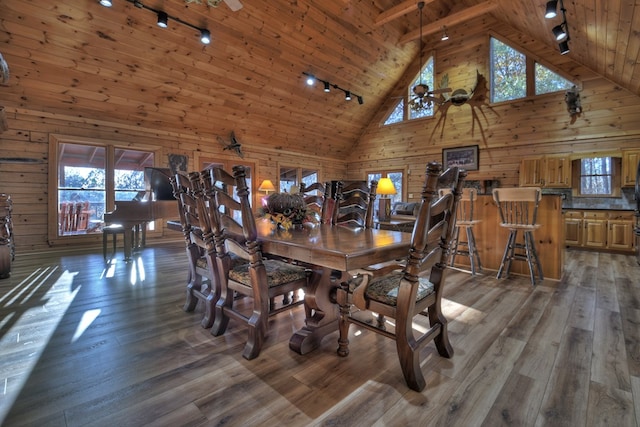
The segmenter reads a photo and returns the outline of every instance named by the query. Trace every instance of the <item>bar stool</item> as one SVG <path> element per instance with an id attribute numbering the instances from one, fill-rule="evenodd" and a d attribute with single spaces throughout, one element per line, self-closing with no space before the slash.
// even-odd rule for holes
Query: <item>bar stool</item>
<path id="1" fill-rule="evenodd" d="M 454 232 L 451 246 L 452 250 L 450 264 L 450 266 L 454 266 L 457 255 L 465 255 L 469 257 L 472 276 L 476 274 L 476 269 L 482 272 L 482 266 L 477 248 L 473 229 L 475 225 L 482 221 L 474 219 L 474 205 L 477 198 L 477 190 L 472 188 L 464 188 L 463 193 L 458 205 Z M 466 240 L 460 241 L 460 232 L 463 228 L 466 235 Z M 441 196 L 451 190 L 440 190 Z"/>
<path id="2" fill-rule="evenodd" d="M 536 250 L 533 232 L 542 225 L 536 223 L 537 210 L 541 196 L 541 189 L 537 187 L 523 188 L 499 188 L 493 190 L 493 198 L 498 207 L 501 221 L 500 226 L 509 229 L 509 235 L 505 249 L 497 275 L 498 280 L 504 271 L 508 277 L 513 259 L 527 261 L 532 285 L 536 283 L 536 271 L 539 281 L 544 279 L 541 265 Z M 517 242 L 517 235 L 519 231 L 523 232 L 524 242 Z"/>

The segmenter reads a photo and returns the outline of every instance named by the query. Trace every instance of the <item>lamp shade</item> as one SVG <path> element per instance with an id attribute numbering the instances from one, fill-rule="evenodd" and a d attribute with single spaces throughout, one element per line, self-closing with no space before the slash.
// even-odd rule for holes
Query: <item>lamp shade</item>
<path id="1" fill-rule="evenodd" d="M 273 183 L 270 180 L 266 179 L 268 180 L 263 180 L 258 189 L 259 191 L 270 192 L 275 192 L 275 188 Z"/>
<path id="2" fill-rule="evenodd" d="M 386 177 L 385 178 L 381 178 L 378 183 L 377 190 L 377 194 L 382 195 L 395 195 L 397 192 L 393 183 L 390 178 Z"/>

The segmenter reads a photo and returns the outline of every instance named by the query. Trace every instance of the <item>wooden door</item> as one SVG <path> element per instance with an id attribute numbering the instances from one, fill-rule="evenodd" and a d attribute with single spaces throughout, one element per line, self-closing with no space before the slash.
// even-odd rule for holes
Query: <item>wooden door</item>
<path id="1" fill-rule="evenodd" d="M 570 246 L 578 246 L 582 245 L 582 221 L 581 217 L 565 217 L 565 245 Z"/>
<path id="2" fill-rule="evenodd" d="M 631 251 L 633 248 L 633 239 L 634 235 L 633 230 L 633 220 L 608 220 L 608 232 L 607 247 L 613 249 L 618 249 Z"/>
<path id="3" fill-rule="evenodd" d="M 623 152 L 622 165 L 622 186 L 635 186 L 636 175 L 637 171 L 638 164 L 640 161 L 640 150 L 636 151 L 627 151 Z"/>
<path id="4" fill-rule="evenodd" d="M 586 247 L 599 248 L 606 248 L 607 230 L 607 221 L 599 219 L 584 219 L 584 241 L 583 245 Z"/>
<path id="5" fill-rule="evenodd" d="M 542 161 L 542 157 L 537 158 L 523 159 L 521 163 L 519 174 L 519 184 L 521 187 L 532 186 L 541 186 L 543 181 L 541 173 Z"/>

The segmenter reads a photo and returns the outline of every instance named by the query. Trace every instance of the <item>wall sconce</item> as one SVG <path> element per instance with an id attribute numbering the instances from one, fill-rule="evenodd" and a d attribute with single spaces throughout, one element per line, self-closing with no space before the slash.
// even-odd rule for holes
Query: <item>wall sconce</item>
<path id="1" fill-rule="evenodd" d="M 268 195 L 270 191 L 271 192 L 275 192 L 276 190 L 274 185 L 271 180 L 267 179 L 263 180 L 258 189 L 258 191 L 264 191 Z"/>
<path id="2" fill-rule="evenodd" d="M 393 183 L 390 178 L 384 177 L 379 180 L 376 193 L 381 196 L 386 196 L 388 197 L 380 197 L 379 201 L 378 218 L 382 221 L 386 221 L 390 218 L 391 206 L 390 207 L 391 200 L 388 196 L 398 194 Z"/>
<path id="3" fill-rule="evenodd" d="M 303 71 L 302 75 L 306 76 L 306 82 L 308 86 L 313 86 L 317 80 L 322 83 L 324 92 L 329 93 L 332 87 L 333 88 L 344 92 L 345 97 L 345 101 L 350 101 L 353 97 L 357 97 L 358 102 L 361 106 L 364 102 L 362 96 L 358 95 L 347 89 L 342 88 L 335 84 L 333 84 L 328 81 L 320 79 L 309 73 Z"/>
<path id="4" fill-rule="evenodd" d="M 166 12 L 150 7 L 137 0 L 124 0 L 127 2 L 131 3 L 138 8 L 150 11 L 157 15 L 157 25 L 162 28 L 167 28 L 169 19 L 176 22 L 193 29 L 199 32 L 201 42 L 206 45 L 210 43 L 211 39 L 210 32 L 205 28 L 201 28 L 185 21 L 181 20 L 180 18 L 168 15 Z M 111 7 L 113 3 L 111 0 L 99 0 L 100 4 L 105 7 Z"/>

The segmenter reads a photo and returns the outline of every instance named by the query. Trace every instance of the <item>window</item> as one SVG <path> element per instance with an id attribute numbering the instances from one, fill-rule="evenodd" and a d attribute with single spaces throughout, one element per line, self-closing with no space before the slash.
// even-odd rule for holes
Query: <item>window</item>
<path id="1" fill-rule="evenodd" d="M 433 104 L 426 108 L 418 110 L 412 110 L 410 102 L 415 96 L 412 89 L 417 85 L 421 83 L 428 86 L 432 91 L 434 87 L 434 70 L 435 68 L 433 56 L 430 56 L 419 73 L 408 88 L 406 98 L 402 97 L 395 105 L 394 109 L 389 115 L 383 124 L 387 125 L 401 122 L 405 120 L 405 103 L 408 108 L 406 108 L 408 116 L 406 119 L 409 120 L 425 117 L 433 116 L 435 111 Z"/>
<path id="2" fill-rule="evenodd" d="M 527 96 L 539 95 L 569 89 L 575 84 L 529 58 L 524 54 L 504 43 L 492 37 L 490 41 L 491 87 L 491 102 L 499 102 L 523 98 Z M 527 82 L 530 73 L 533 84 L 529 89 Z"/>
<path id="3" fill-rule="evenodd" d="M 612 170 L 613 170 L 612 157 L 598 157 L 596 158 L 586 158 L 580 160 L 580 185 L 579 190 L 581 195 L 613 195 Z"/>
<path id="4" fill-rule="evenodd" d="M 403 183 L 404 171 L 374 171 L 368 173 L 367 180 L 369 183 L 373 180 L 379 181 L 383 177 L 389 177 L 393 183 L 396 190 L 396 194 L 390 196 L 391 202 L 392 207 L 394 203 L 403 201 Z"/>
<path id="5" fill-rule="evenodd" d="M 120 147 L 107 143 L 58 140 L 54 138 L 51 149 L 55 151 L 56 167 L 55 193 L 56 201 L 51 205 L 57 207 L 57 224 L 56 231 L 50 230 L 52 237 L 100 233 L 104 213 L 113 210 L 115 201 L 133 201 L 140 193 L 145 191 L 144 168 L 154 166 L 155 152 L 151 150 L 135 150 Z"/>
<path id="6" fill-rule="evenodd" d="M 300 183 L 304 182 L 306 186 L 315 182 L 319 182 L 319 174 L 317 170 L 302 168 L 287 166 L 280 166 L 279 187 L 279 191 L 283 193 L 295 191 L 300 187 Z"/>

